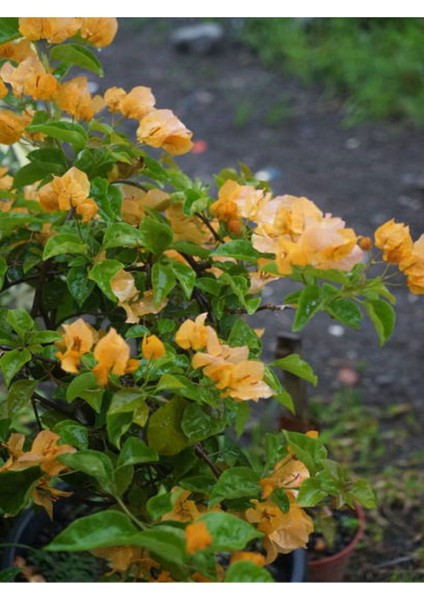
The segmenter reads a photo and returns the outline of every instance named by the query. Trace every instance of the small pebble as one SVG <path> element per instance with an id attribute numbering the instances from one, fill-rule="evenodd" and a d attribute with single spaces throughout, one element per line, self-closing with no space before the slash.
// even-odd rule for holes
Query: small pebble
<path id="1" fill-rule="evenodd" d="M 342 337 L 345 333 L 345 328 L 342 326 L 337 324 L 333 324 L 328 327 L 328 333 L 333 336 L 336 337 Z"/>
<path id="2" fill-rule="evenodd" d="M 345 144 L 346 149 L 353 150 L 359 148 L 361 145 L 361 143 L 359 139 L 352 137 L 347 140 Z"/>

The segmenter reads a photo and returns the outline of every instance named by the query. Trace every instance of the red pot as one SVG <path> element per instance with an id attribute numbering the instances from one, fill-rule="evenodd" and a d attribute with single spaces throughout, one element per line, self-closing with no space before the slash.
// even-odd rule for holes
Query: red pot
<path id="1" fill-rule="evenodd" d="M 365 515 L 361 507 L 358 504 L 355 509 L 359 524 L 358 529 L 354 537 L 348 545 L 341 551 L 334 555 L 315 560 L 308 561 L 308 580 L 311 582 L 343 582 L 344 576 L 350 557 L 363 535 L 365 527 Z"/>

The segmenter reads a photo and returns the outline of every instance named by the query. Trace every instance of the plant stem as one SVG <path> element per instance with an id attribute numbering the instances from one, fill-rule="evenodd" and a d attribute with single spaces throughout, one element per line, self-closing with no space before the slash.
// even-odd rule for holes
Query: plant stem
<path id="1" fill-rule="evenodd" d="M 215 476 L 218 479 L 221 474 L 221 472 L 211 460 L 205 452 L 204 449 L 200 443 L 199 443 L 195 445 L 195 451 L 198 456 L 208 465 Z"/>
<path id="2" fill-rule="evenodd" d="M 146 527 L 142 522 L 137 519 L 127 507 L 123 501 L 117 496 L 116 495 L 115 499 L 119 505 L 126 514 L 139 528 L 143 530 L 147 528 Z"/>

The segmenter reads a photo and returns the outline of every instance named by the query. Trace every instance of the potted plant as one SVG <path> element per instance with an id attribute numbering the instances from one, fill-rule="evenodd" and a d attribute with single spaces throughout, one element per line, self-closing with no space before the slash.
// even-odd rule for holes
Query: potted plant
<path id="1" fill-rule="evenodd" d="M 53 518 L 69 496 L 88 506 L 85 514 L 79 515 L 45 547 L 48 552 L 89 551 L 108 563 L 109 578 L 120 581 L 273 581 L 272 565 L 280 555 L 305 547 L 315 525 L 305 510 L 333 499 L 339 504 L 375 506 L 370 486 L 327 458 L 327 451 L 315 431 L 266 433 L 262 450 L 253 451 L 243 433 L 253 402 L 277 402 L 293 410 L 293 401 L 278 379 L 281 369 L 316 384 L 316 374 L 296 353 L 266 364 L 261 359 L 261 333 L 248 324 L 247 317 L 263 310 L 294 310 L 293 329 L 299 332 L 318 311 L 357 329 L 366 313 L 374 324 L 382 344 L 389 338 L 395 322 L 387 270 L 370 277 L 372 241 L 358 235 L 339 218 L 325 215 L 310 199 L 275 195 L 247 169 L 222 171 L 215 178 L 218 193 L 184 173 L 171 157 L 189 152 L 193 134 L 169 109 L 157 108 L 152 90 L 140 85 L 128 91 L 115 86 L 94 97 L 84 76 L 72 77 L 74 66 L 102 75 L 97 49 L 110 44 L 117 30 L 115 18 L 25 18 L 0 20 L 0 98 L 0 143 L 7 147 L 0 178 L 0 272 L 3 291 L 25 290 L 29 308 L 1 307 L 0 366 L 6 389 L 0 405 L 1 464 L 0 469 L 0 508 L 5 519 L 19 514 L 32 504 Z M 406 226 L 390 221 L 376 231 L 375 246 L 383 251 L 383 261 L 398 264 L 412 293 L 423 293 L 423 238 L 413 243 Z M 283 277 L 298 287 L 277 306 L 263 304 L 260 290 Z M 32 426 L 24 425 L 21 416 L 32 412 Z M 16 166 L 17 144 L 26 161 Z M 128 133 L 128 124 L 138 125 L 135 135 Z"/>

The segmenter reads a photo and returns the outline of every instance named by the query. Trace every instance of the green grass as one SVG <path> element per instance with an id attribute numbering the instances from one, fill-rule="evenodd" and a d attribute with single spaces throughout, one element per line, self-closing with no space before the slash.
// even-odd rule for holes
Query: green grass
<path id="1" fill-rule="evenodd" d="M 416 18 L 320 18 L 307 21 L 285 18 L 254 18 L 245 20 L 243 37 L 258 54 L 265 63 L 275 68 L 284 68 L 299 76 L 307 83 L 317 82 L 329 96 L 340 98 L 343 103 L 346 125 L 367 119 L 406 119 L 418 125 L 424 125 L 424 19 Z"/>

